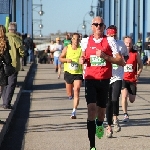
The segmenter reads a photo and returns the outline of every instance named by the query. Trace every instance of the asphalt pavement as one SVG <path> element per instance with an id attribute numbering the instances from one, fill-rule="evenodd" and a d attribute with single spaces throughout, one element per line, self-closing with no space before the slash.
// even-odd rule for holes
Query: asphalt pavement
<path id="1" fill-rule="evenodd" d="M 15 139 L 17 130 L 19 128 L 13 128 L 10 134 L 7 134 L 5 140 L 8 141 L 3 143 L 3 150 L 89 150 L 89 142 L 87 136 L 86 122 L 87 118 L 87 109 L 86 102 L 84 96 L 84 86 L 82 86 L 80 96 L 80 103 L 77 112 L 77 119 L 69 119 L 72 111 L 73 101 L 68 99 L 66 93 L 64 81 L 63 76 L 63 71 L 61 78 L 57 80 L 57 75 L 52 64 L 39 64 L 32 67 L 29 81 L 25 84 L 27 84 L 21 91 L 20 98 L 18 101 L 22 100 L 22 104 L 23 105 L 17 106 L 19 110 L 18 117 L 22 122 L 22 131 L 18 132 L 17 135 L 22 134 L 20 142 L 16 137 L 16 144 L 12 141 L 13 148 L 11 149 L 11 144 L 5 148 L 7 143 L 9 143 L 13 139 Z M 148 67 L 143 70 L 137 86 L 138 90 L 136 100 L 133 104 L 129 103 L 129 108 L 130 123 L 122 123 L 123 115 L 122 109 L 120 105 L 120 124 L 122 128 L 121 132 L 113 134 L 113 138 L 109 139 L 105 136 L 101 139 L 96 138 L 96 144 L 97 150 L 140 150 L 150 150 L 150 84 L 150 68 Z M 4 109 L 0 109 L 1 112 L 4 113 Z M 5 122 L 6 117 L 1 119 Z M 22 119 L 19 114 L 23 115 Z M 17 122 L 17 115 L 15 120 Z M 26 107 L 24 104 L 26 101 Z M 106 127 L 106 122 L 104 122 L 104 123 Z M 23 114 L 27 114 L 26 116 Z M 17 144 L 17 140 L 19 141 Z"/>

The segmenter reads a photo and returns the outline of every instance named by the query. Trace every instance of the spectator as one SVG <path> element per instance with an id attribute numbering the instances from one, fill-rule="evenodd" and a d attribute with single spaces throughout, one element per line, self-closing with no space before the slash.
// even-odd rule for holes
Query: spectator
<path id="1" fill-rule="evenodd" d="M 36 45 L 33 41 L 33 47 L 32 52 L 33 50 L 32 58 L 33 56 L 32 60 L 33 62 L 37 62 L 35 60 L 36 56 L 35 47 L 36 49 Z"/>
<path id="2" fill-rule="evenodd" d="M 141 57 L 142 49 L 142 42 L 140 38 L 139 38 L 137 43 L 136 44 L 138 48 L 138 51 Z"/>
<path id="3" fill-rule="evenodd" d="M 146 41 L 144 44 L 144 50 L 145 54 L 148 58 L 148 64 L 150 64 L 150 37 L 148 37 L 147 36 Z"/>
<path id="4" fill-rule="evenodd" d="M 46 49 L 40 58 L 40 62 L 42 65 L 43 61 L 45 65 L 46 64 L 48 55 L 47 56 L 47 51 Z"/>
<path id="5" fill-rule="evenodd" d="M 23 66 L 26 66 L 27 65 L 27 61 L 28 53 L 27 46 L 26 46 L 24 41 L 27 37 L 27 34 L 23 34 L 22 37 L 23 44 L 25 48 L 25 50 L 23 60 Z"/>
<path id="6" fill-rule="evenodd" d="M 1 96 L 4 88 L 8 83 L 8 76 L 6 76 L 4 70 L 3 65 L 3 61 L 7 64 L 11 64 L 12 62 L 11 57 L 9 51 L 9 44 L 6 38 L 5 32 L 6 34 L 6 28 L 2 25 L 0 25 L 0 67 L 1 65 L 0 70 L 0 98 Z M 0 120 L 0 124 L 5 124 L 5 122 Z"/>
<path id="7" fill-rule="evenodd" d="M 24 41 L 24 43 L 25 45 L 28 58 L 28 63 L 32 63 L 30 62 L 33 61 L 33 41 L 29 34 L 28 34 Z"/>
<path id="8" fill-rule="evenodd" d="M 2 25 L 0 25 L 0 67 L 1 65 L 0 70 L 0 98 L 1 96 L 5 85 L 6 86 L 8 83 L 8 78 L 5 74 L 3 67 L 3 62 L 1 61 L 3 61 L 7 64 L 11 64 L 12 62 L 11 57 L 9 53 L 9 44 L 6 38 L 5 31 L 6 33 L 6 30 L 4 26 Z"/>
<path id="9" fill-rule="evenodd" d="M 48 44 L 48 47 L 46 48 L 47 56 L 47 60 L 49 64 L 50 62 L 50 58 L 51 60 L 50 55 L 50 46 Z"/>
<path id="10" fill-rule="evenodd" d="M 3 108 L 6 109 L 12 109 L 11 103 L 14 92 L 17 82 L 18 71 L 20 71 L 20 57 L 23 57 L 24 55 L 24 48 L 22 44 L 16 35 L 16 31 L 17 25 L 15 22 L 10 22 L 8 29 L 9 31 L 6 35 L 8 39 L 10 47 L 9 48 L 9 52 L 11 56 L 12 62 L 13 67 L 15 67 L 16 71 L 15 73 L 8 77 L 8 85 L 4 87 L 3 93 L 2 94 L 3 104 Z"/>
<path id="11" fill-rule="evenodd" d="M 148 65 L 147 64 L 148 59 L 147 54 L 146 56 L 144 52 L 143 54 L 142 58 L 143 56 L 142 61 L 144 66 Z"/>
<path id="12" fill-rule="evenodd" d="M 23 65 L 24 63 L 24 58 L 20 57 L 20 62 L 21 68 L 20 66 L 20 71 L 24 71 Z M 23 46 L 23 41 L 21 33 L 17 32 L 16 33 L 16 37 L 18 37 L 18 41 L 19 39 L 22 44 Z M 24 49 L 25 49 L 25 48 L 24 47 Z"/>

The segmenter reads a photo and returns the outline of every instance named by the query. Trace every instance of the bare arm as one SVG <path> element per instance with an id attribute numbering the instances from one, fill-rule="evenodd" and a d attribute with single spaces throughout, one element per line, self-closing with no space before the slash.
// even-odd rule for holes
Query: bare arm
<path id="1" fill-rule="evenodd" d="M 137 75 L 140 76 L 141 73 L 143 69 L 143 64 L 141 59 L 139 53 L 137 53 L 137 57 L 138 69 Z"/>
<path id="2" fill-rule="evenodd" d="M 116 55 L 115 53 L 115 57 L 109 56 L 110 55 L 105 55 L 104 59 L 107 61 L 108 61 L 114 64 L 121 65 L 119 66 L 124 66 L 125 64 L 125 63 L 122 57 L 118 52 Z"/>
<path id="3" fill-rule="evenodd" d="M 97 50 L 96 53 L 96 55 L 101 57 L 102 58 L 103 58 L 107 61 L 112 62 L 110 63 L 116 64 L 121 66 L 125 66 L 125 62 L 122 56 L 118 53 L 116 53 L 114 57 L 112 56 L 107 55 L 103 52 L 101 50 Z"/>
<path id="4" fill-rule="evenodd" d="M 112 64 L 116 64 L 121 66 L 125 66 L 125 61 L 123 57 L 120 53 L 119 46 L 116 42 L 117 41 L 113 38 L 107 37 L 108 43 L 112 51 L 112 55 L 114 56 L 110 56 L 106 54 L 100 50 L 98 50 L 96 51 L 96 55 L 101 57 L 102 58 L 103 58 L 107 61 L 111 62 Z"/>
<path id="5" fill-rule="evenodd" d="M 69 47 L 64 47 L 64 49 L 62 51 L 61 55 L 59 56 L 59 60 L 63 63 L 69 63 L 73 60 L 70 59 L 68 59 L 66 58 L 67 48 Z"/>
<path id="6" fill-rule="evenodd" d="M 82 51 L 81 57 L 82 56 L 86 57 L 85 56 L 85 51 Z"/>
<path id="7" fill-rule="evenodd" d="M 53 49 L 49 51 L 51 52 L 55 52 L 57 50 L 53 48 Z"/>

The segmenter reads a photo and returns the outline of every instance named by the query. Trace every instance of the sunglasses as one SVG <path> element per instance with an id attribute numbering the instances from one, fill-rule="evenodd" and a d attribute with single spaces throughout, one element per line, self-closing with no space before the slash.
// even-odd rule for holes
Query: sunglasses
<path id="1" fill-rule="evenodd" d="M 91 24 L 97 27 L 100 26 L 101 27 L 105 24 L 103 23 L 99 23 L 101 24 L 95 23 Z"/>

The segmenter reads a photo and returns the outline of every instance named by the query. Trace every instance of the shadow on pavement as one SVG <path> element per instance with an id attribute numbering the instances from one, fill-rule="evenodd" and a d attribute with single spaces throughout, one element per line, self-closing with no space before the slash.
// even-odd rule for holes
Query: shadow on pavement
<path id="1" fill-rule="evenodd" d="M 54 124 L 48 124 L 36 125 L 29 127 L 31 128 L 26 131 L 27 133 L 32 132 L 44 132 L 59 131 L 63 131 L 72 130 L 83 129 L 87 129 L 87 127 L 86 122 L 74 122 L 70 123 L 56 124 L 52 123 Z"/>
<path id="2" fill-rule="evenodd" d="M 140 119 L 130 119 L 130 122 L 126 123 L 122 122 L 120 122 L 121 127 L 135 126 L 150 126 L 150 118 L 144 118 Z"/>
<path id="3" fill-rule="evenodd" d="M 17 105 L 16 110 L 9 127 L 8 131 L 5 136 L 1 145 L 0 150 L 21 150 L 25 149 L 23 148 L 24 143 L 23 138 L 24 140 L 24 135 L 28 121 L 30 108 L 30 99 L 31 93 L 27 91 L 31 91 L 32 89 L 33 81 L 35 74 L 34 68 L 35 68 L 38 66 L 34 64 L 33 68 L 30 73 L 25 85 L 24 90 L 25 88 L 26 92 L 23 92 L 20 97 L 19 101 Z"/>
<path id="4" fill-rule="evenodd" d="M 63 83 L 58 83 L 56 84 L 47 84 L 35 85 L 33 86 L 33 90 L 52 90 L 65 88 L 65 84 Z"/>
<path id="5" fill-rule="evenodd" d="M 140 77 L 140 78 L 137 84 L 150 84 L 150 77 Z"/>

